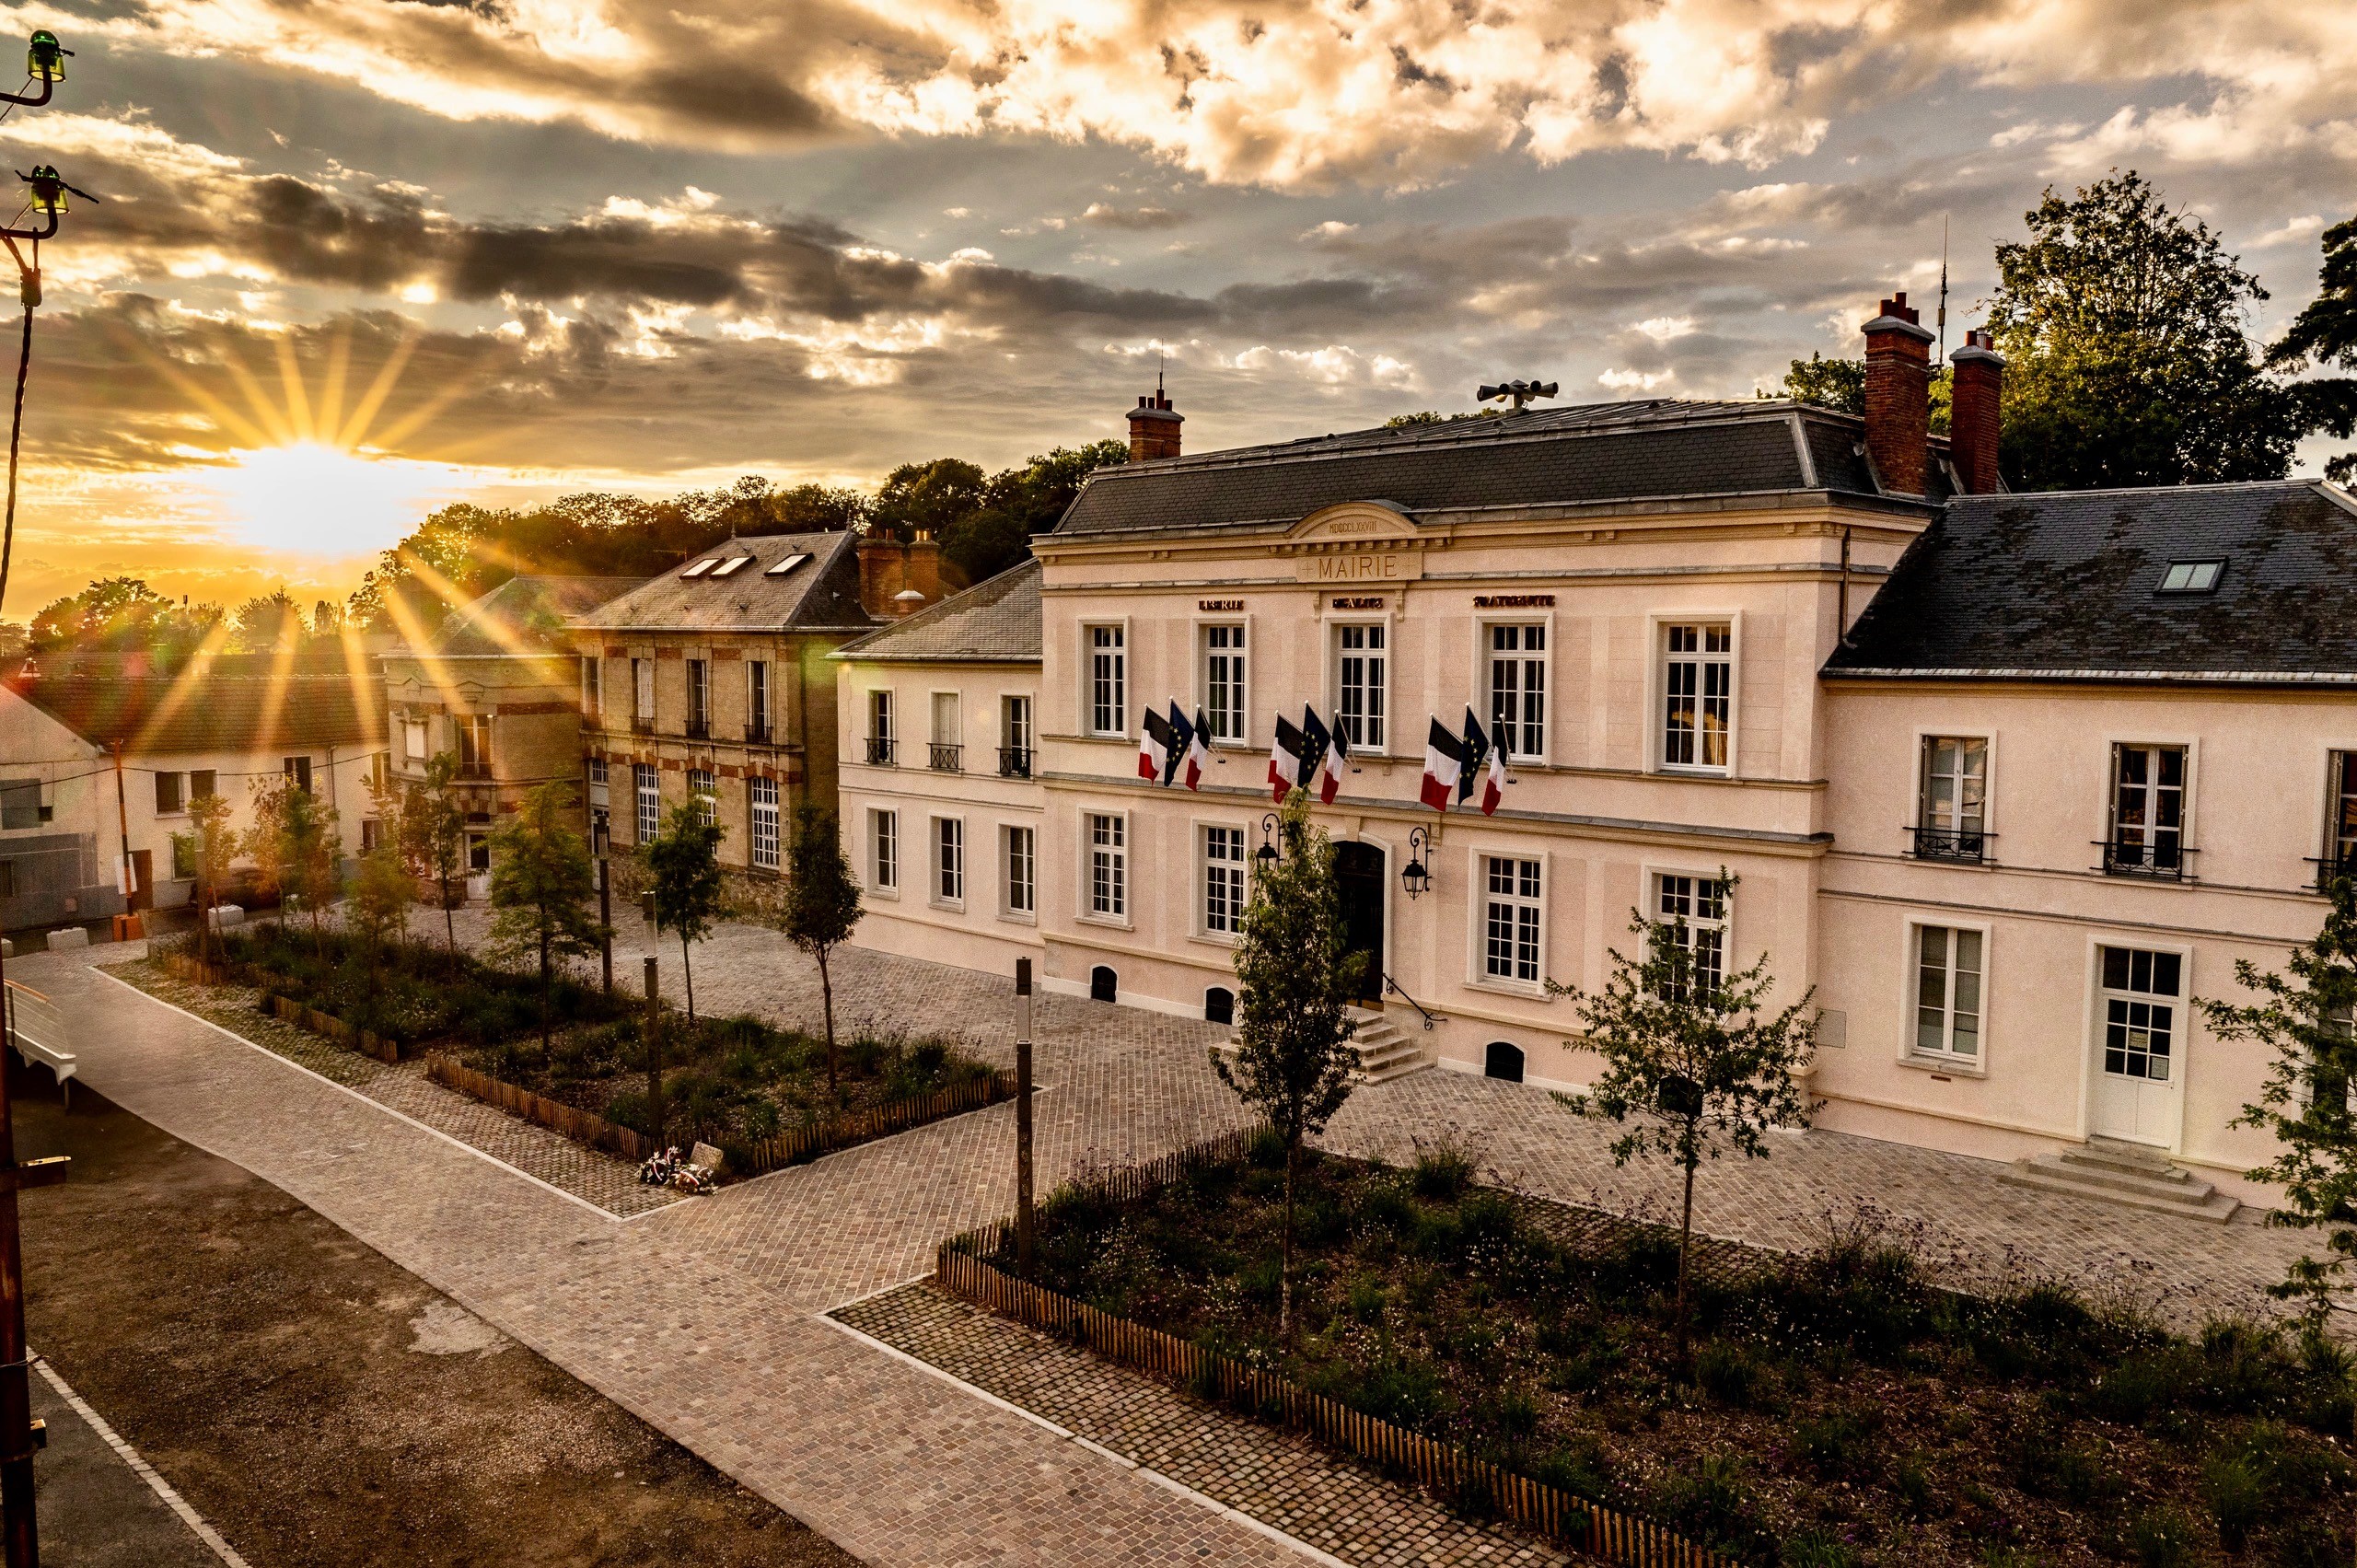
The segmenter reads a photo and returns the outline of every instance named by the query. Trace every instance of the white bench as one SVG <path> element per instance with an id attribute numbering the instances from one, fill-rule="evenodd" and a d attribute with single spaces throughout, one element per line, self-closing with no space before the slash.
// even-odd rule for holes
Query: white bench
<path id="1" fill-rule="evenodd" d="M 38 1062 L 51 1067 L 64 1102 L 70 1106 L 70 1082 L 78 1073 L 77 1056 L 68 1048 L 63 1015 L 47 995 L 13 981 L 6 981 L 6 1040 L 29 1065 Z"/>

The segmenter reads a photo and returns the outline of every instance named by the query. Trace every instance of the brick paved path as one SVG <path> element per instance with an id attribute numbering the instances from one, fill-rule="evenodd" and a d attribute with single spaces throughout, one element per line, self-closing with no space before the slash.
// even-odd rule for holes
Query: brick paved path
<path id="1" fill-rule="evenodd" d="M 22 959 L 10 973 L 54 993 L 75 1018 L 87 1080 L 163 1129 L 256 1171 L 862 1556 L 890 1563 L 1297 1562 L 1283 1548 L 866 1347 L 810 1315 L 925 1272 L 937 1239 L 1011 1209 L 1011 1107 L 953 1119 L 618 1224 L 180 1016 L 85 967 L 134 955 L 135 948 Z M 1705 1174 L 1697 1201 L 1702 1228 L 1769 1245 L 1805 1246 L 1832 1216 L 1884 1212 L 1968 1273 L 2036 1272 L 2084 1281 L 2108 1278 L 2189 1322 L 2209 1309 L 2251 1309 L 2296 1249 L 2293 1237 L 2246 1224 L 2219 1227 L 2002 1187 L 1991 1164 L 1831 1134 L 1777 1140 L 1772 1160 L 1720 1163 Z M 1137 1010 L 1050 995 L 1039 1006 L 1038 1165 L 1044 1183 L 1086 1167 L 1128 1163 L 1240 1123 L 1243 1114 L 1209 1070 L 1205 1050 L 1224 1030 Z M 1527 1087 L 1429 1072 L 1355 1096 L 1328 1141 L 1340 1149 L 1398 1156 L 1418 1137 L 1457 1136 L 1513 1185 L 1626 1213 L 1665 1214 L 1672 1192 L 1666 1172 L 1612 1169 L 1604 1134 Z M 1004 979 L 853 949 L 835 965 L 840 1026 L 955 1033 L 995 1061 L 1011 1059 Z M 749 1011 L 796 1028 L 819 1024 L 816 971 L 773 933 L 727 926 L 696 950 L 700 1011 Z M 677 943 L 655 946 L 667 991 L 680 984 Z M 635 976 L 642 946 L 635 934 L 617 947 L 617 975 Z"/>
<path id="2" fill-rule="evenodd" d="M 1335 1457 L 1305 1437 L 1230 1417 L 1145 1376 L 969 1306 L 928 1284 L 916 1283 L 833 1311 L 835 1319 L 1353 1564 L 1373 1568 L 1406 1568 L 1412 1564 L 1564 1564 L 1573 1561 L 1560 1553 L 1468 1525 L 1420 1493 L 1391 1485 L 1374 1471 Z"/>

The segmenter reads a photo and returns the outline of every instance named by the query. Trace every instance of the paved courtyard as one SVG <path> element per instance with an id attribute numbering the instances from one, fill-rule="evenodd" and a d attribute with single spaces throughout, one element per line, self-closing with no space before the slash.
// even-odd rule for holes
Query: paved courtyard
<path id="1" fill-rule="evenodd" d="M 33 957 L 10 972 L 54 993 L 76 1021 L 86 1076 L 110 1097 L 170 1132 L 256 1171 L 864 1558 L 887 1563 L 1299 1562 L 1293 1549 L 865 1343 L 814 1316 L 925 1273 L 937 1240 L 1012 1207 L 1012 1108 L 995 1107 L 623 1221 L 571 1195 L 561 1168 L 529 1182 L 435 1130 L 226 1036 L 88 967 L 136 956 L 130 948 Z M 2110 1283 L 2189 1322 L 2212 1310 L 2254 1310 L 2295 1249 L 2292 1237 L 2254 1225 L 2211 1226 L 2000 1186 L 1991 1165 L 1827 1133 L 1776 1140 L 1774 1157 L 1706 1171 L 1697 1206 L 1705 1230 L 1771 1246 L 1807 1246 L 1829 1222 L 1875 1218 L 1909 1233 L 1960 1275 L 2046 1274 Z M 1043 1179 L 1150 1156 L 1239 1123 L 1243 1117 L 1205 1061 L 1219 1029 L 1140 1011 L 1051 995 L 1039 1005 L 1039 1157 Z M 1329 1138 L 1334 1148 L 1395 1157 L 1435 1136 L 1469 1144 L 1504 1179 L 1530 1192 L 1658 1216 L 1673 1194 L 1666 1173 L 1612 1168 L 1604 1135 L 1533 1090 L 1435 1071 L 1362 1092 Z M 835 967 L 840 1024 L 958 1034 L 985 1055 L 1009 1060 L 1011 999 L 1004 978 L 852 950 Z M 699 1011 L 749 1011 L 784 1025 L 818 1023 L 816 972 L 772 933 L 729 926 L 695 953 Z M 677 944 L 656 946 L 667 991 L 680 983 Z M 636 975 L 641 946 L 619 947 L 617 974 Z"/>

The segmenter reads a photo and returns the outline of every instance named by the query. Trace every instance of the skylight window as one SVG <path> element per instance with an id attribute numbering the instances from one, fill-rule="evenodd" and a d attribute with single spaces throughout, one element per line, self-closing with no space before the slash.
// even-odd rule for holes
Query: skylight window
<path id="1" fill-rule="evenodd" d="M 742 555 L 723 561 L 711 571 L 710 575 L 714 578 L 728 576 L 755 558 L 749 555 Z"/>
<path id="2" fill-rule="evenodd" d="M 795 553 L 787 556 L 767 569 L 763 575 L 773 577 L 783 576 L 793 571 L 795 567 L 810 559 L 808 553 Z"/>
<path id="3" fill-rule="evenodd" d="M 2216 590 L 2225 563 L 2222 560 L 2174 562 L 2170 564 L 2157 591 L 2163 594 L 2207 594 Z"/>
<path id="4" fill-rule="evenodd" d="M 681 578 L 692 578 L 703 575 L 717 563 L 717 558 L 707 558 L 697 562 L 683 570 L 680 574 Z"/>

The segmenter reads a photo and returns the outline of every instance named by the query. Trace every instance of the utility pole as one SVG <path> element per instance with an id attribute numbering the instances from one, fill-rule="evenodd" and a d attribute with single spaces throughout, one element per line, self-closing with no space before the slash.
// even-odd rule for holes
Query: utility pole
<path id="1" fill-rule="evenodd" d="M 128 838 L 127 809 L 123 764 L 124 741 L 117 738 L 111 745 L 118 799 L 120 863 L 119 867 L 119 889 L 125 902 L 126 912 L 130 912 L 134 889 L 132 852 Z"/>
<path id="2" fill-rule="evenodd" d="M 8 1072 L 13 1039 L 0 1040 L 0 1548 L 5 1548 L 5 1568 L 39 1568 L 33 1458 L 46 1438 L 30 1415 L 17 1192 L 64 1179 L 68 1163 L 63 1156 L 20 1165 L 16 1161 Z M 41 229 L 0 228 L 0 242 L 18 264 L 24 311 L 19 366 L 16 379 L 7 470 L 5 522 L 0 524 L 0 601 L 4 601 L 13 540 L 23 407 L 29 366 L 33 312 L 41 301 L 38 242 L 55 235 L 69 190 L 54 168 L 38 165 L 25 180 L 31 188 L 30 205 L 44 220 Z M 0 93 L 0 102 L 30 107 L 48 103 L 55 82 L 64 79 L 65 52 L 54 35 L 45 29 L 33 32 L 29 48 L 29 77 L 40 83 L 37 94 Z M 21 238 L 34 244 L 33 261 L 29 265 L 16 242 Z M 0 997 L 6 994 L 5 962 L 0 960 Z M 0 1010 L 0 1018 L 14 1019 L 13 1005 Z"/>
<path id="3" fill-rule="evenodd" d="M 1033 1272 L 1035 1239 L 1033 1150 L 1032 964 L 1028 957 L 1017 959 L 1016 981 L 1018 1018 L 1016 1051 L 1016 1114 L 1017 1264 L 1019 1276 L 1028 1279 Z"/>
<path id="4" fill-rule="evenodd" d="M 664 1146 L 665 1115 L 663 1080 L 662 1026 L 658 989 L 658 958 L 649 953 L 644 959 L 644 984 L 646 1010 L 644 1028 L 647 1051 L 649 1104 L 658 1150 Z"/>

